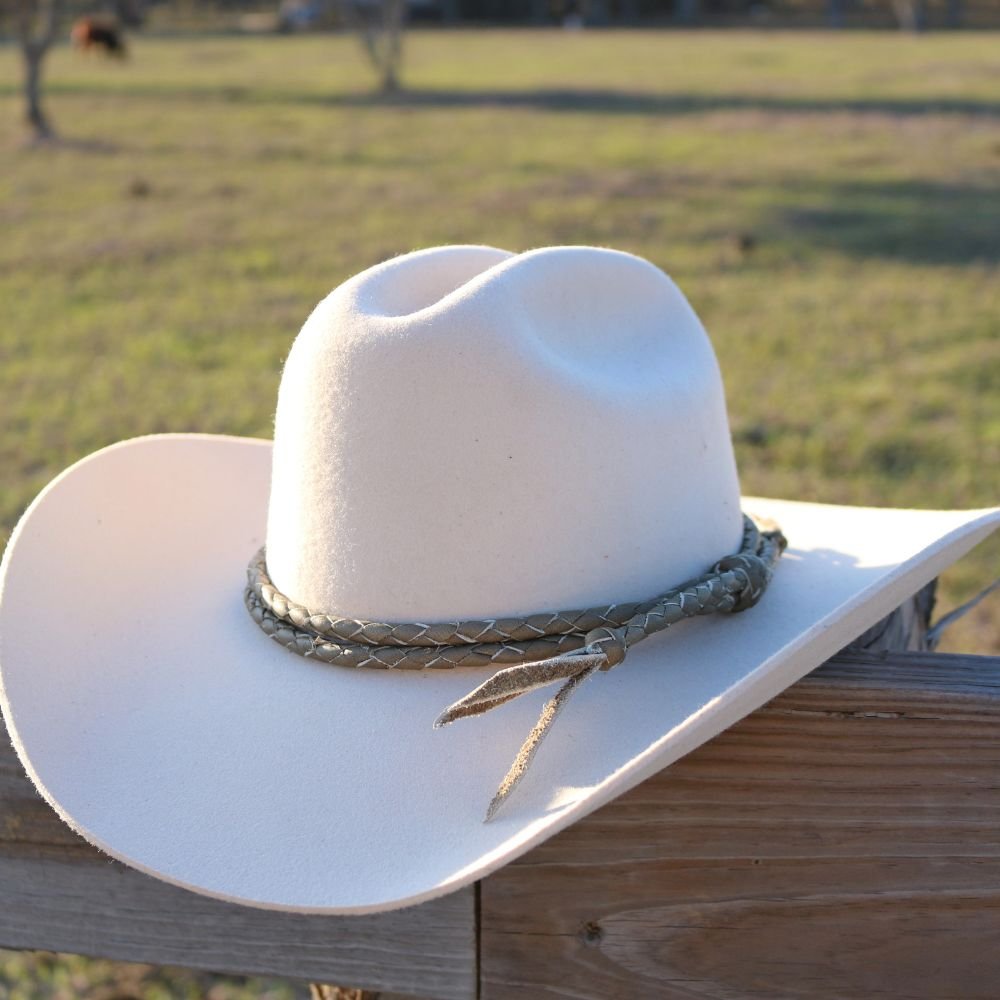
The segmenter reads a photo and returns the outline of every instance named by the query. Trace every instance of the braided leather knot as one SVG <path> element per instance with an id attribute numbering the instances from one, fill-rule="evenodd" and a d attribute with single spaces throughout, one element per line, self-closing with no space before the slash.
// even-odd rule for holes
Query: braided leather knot
<path id="1" fill-rule="evenodd" d="M 733 595 L 734 601 L 730 610 L 734 613 L 746 610 L 757 603 L 765 590 L 770 577 L 770 570 L 758 555 L 730 555 L 719 561 L 714 567 L 718 573 L 734 573 L 742 584 Z"/>
<path id="2" fill-rule="evenodd" d="M 584 638 L 584 648 L 586 652 L 599 654 L 604 657 L 604 662 L 600 669 L 605 672 L 625 660 L 627 646 L 625 638 L 621 631 L 605 627 L 599 627 L 588 632 Z"/>
<path id="3" fill-rule="evenodd" d="M 746 515 L 740 551 L 717 561 L 707 573 L 649 601 L 504 619 L 434 623 L 390 623 L 358 621 L 313 611 L 296 603 L 278 591 L 268 575 L 264 550 L 259 551 L 250 562 L 244 600 L 252 618 L 267 635 L 298 654 L 341 666 L 393 669 L 434 669 L 493 665 L 503 667 L 477 688 L 447 708 L 435 722 L 436 727 L 494 709 L 523 694 L 559 680 L 564 683 L 547 703 L 486 811 L 488 821 L 511 794 L 527 770 L 539 746 L 572 692 L 595 671 L 607 671 L 623 662 L 630 647 L 686 618 L 720 612 L 740 612 L 758 603 L 787 542 L 775 525 L 763 531 Z"/>
<path id="4" fill-rule="evenodd" d="M 775 525 L 769 524 L 768 530 L 758 531 L 751 545 L 744 544 L 741 551 L 725 557 L 716 563 L 712 570 L 723 576 L 728 573 L 734 574 L 741 581 L 741 586 L 733 592 L 735 600 L 730 610 L 735 613 L 751 608 L 760 600 L 770 581 L 777 561 L 787 545 L 787 541 Z"/>

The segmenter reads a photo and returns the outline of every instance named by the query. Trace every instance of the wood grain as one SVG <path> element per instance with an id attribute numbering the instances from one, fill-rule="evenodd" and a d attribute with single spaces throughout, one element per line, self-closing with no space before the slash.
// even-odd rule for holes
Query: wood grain
<path id="1" fill-rule="evenodd" d="M 481 882 L 481 971 L 483 1000 L 531 997 L 592 998 L 877 1000 L 881 997 L 996 1000 L 1000 984 L 1000 659 L 904 653 L 875 658 L 844 654 L 689 756 Z"/>
<path id="2" fill-rule="evenodd" d="M 374 990 L 436 997 L 440 1000 L 467 1000 L 476 994 L 476 956 L 474 888 L 410 909 L 357 918 L 314 916 L 272 912 L 224 903 L 161 883 L 108 858 L 76 836 L 37 795 L 16 758 L 0 722 L 0 947 L 64 951 L 130 961 L 177 965 L 220 972 L 260 974 L 354 984 Z"/>

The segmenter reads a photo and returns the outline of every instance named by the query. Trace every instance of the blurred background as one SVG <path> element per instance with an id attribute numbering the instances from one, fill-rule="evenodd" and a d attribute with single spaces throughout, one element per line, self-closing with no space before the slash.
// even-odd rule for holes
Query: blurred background
<path id="1" fill-rule="evenodd" d="M 0 0 L 0 547 L 31 497 L 66 465 L 107 443 L 152 431 L 200 431 L 269 437 L 282 359 L 312 306 L 343 279 L 394 254 L 446 242 L 483 242 L 518 251 L 549 244 L 599 244 L 643 254 L 677 280 L 704 321 L 721 359 L 744 493 L 857 504 L 933 507 L 987 507 L 1000 495 L 1000 0 L 287 0 L 281 3 Z M 288 998 L 308 995 L 306 987 L 55 956 L 0 953 L 0 998 Z M 944 574 L 938 601 L 942 612 L 973 595 L 999 573 L 1000 543 L 993 540 Z M 943 649 L 1000 654 L 1000 601 L 994 596 L 952 628 Z"/>

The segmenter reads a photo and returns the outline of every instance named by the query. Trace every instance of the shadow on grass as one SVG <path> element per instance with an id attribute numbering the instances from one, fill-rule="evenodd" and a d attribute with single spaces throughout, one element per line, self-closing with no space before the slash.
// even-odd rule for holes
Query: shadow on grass
<path id="1" fill-rule="evenodd" d="M 356 95 L 329 98 L 328 103 L 360 106 L 373 105 L 454 108 L 477 107 L 512 107 L 546 111 L 621 114 L 679 115 L 734 110 L 804 113 L 872 113 L 907 116 L 930 114 L 968 114 L 1000 116 L 1000 100 L 923 100 L 889 99 L 854 100 L 730 94 L 706 95 L 677 93 L 655 94 L 597 89 L 547 89 L 528 91 L 423 90 L 417 89 L 386 97 L 371 95 Z"/>
<path id="2" fill-rule="evenodd" d="M 125 149 L 120 143 L 98 139 L 85 139 L 56 133 L 47 136 L 41 137 L 29 134 L 20 142 L 19 148 L 23 150 L 46 150 L 57 149 L 70 151 L 76 153 L 103 156 L 117 155 Z"/>
<path id="3" fill-rule="evenodd" d="M 665 93 L 661 94 L 585 88 L 545 88 L 538 91 L 410 88 L 390 96 L 371 93 L 325 94 L 317 91 L 271 90 L 251 87 L 129 84 L 128 89 L 53 82 L 47 92 L 64 96 L 102 96 L 123 99 L 210 100 L 240 104 L 297 104 L 342 107 L 405 109 L 410 108 L 452 109 L 511 108 L 570 113 L 638 114 L 668 116 L 723 111 L 757 111 L 775 113 L 834 113 L 875 114 L 906 117 L 928 115 L 971 115 L 1000 117 L 1000 100 L 944 98 L 909 99 L 897 98 L 845 99 L 763 95 Z M 0 96 L 11 97 L 19 92 L 16 86 L 0 84 Z"/>
<path id="4" fill-rule="evenodd" d="M 845 100 L 734 94 L 648 94 L 611 90 L 546 89 L 529 91 L 413 90 L 389 97 L 362 95 L 329 99 L 332 104 L 454 108 L 477 107 L 510 107 L 546 111 L 582 112 L 608 114 L 682 115 L 719 111 L 756 111 L 818 113 L 841 112 L 900 115 L 949 114 L 1000 116 L 1000 101 L 954 100 L 919 101 L 903 99 L 881 100 Z"/>
<path id="5" fill-rule="evenodd" d="M 800 240 L 856 257 L 892 258 L 918 264 L 951 265 L 975 263 L 992 264 L 1000 262 L 1000 195 L 996 188 L 925 181 L 872 181 L 852 180 L 822 188 L 822 192 L 791 191 L 790 204 L 776 209 L 776 226 L 796 242 Z"/>

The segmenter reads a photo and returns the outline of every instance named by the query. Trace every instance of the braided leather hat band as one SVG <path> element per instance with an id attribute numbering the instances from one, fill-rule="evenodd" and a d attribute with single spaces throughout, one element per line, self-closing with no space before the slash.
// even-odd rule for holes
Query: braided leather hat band
<path id="1" fill-rule="evenodd" d="M 434 724 L 438 727 L 464 717 L 479 715 L 522 694 L 558 680 L 565 682 L 545 707 L 490 804 L 486 818 L 490 820 L 524 775 L 545 735 L 573 691 L 595 670 L 608 670 L 624 660 L 629 647 L 683 619 L 703 614 L 739 612 L 753 606 L 761 598 L 787 542 L 776 525 L 759 526 L 744 514 L 744 533 L 739 551 L 718 561 L 707 573 L 646 602 L 621 604 L 575 611 L 536 614 L 526 617 L 440 623 L 384 623 L 347 619 L 307 609 L 279 593 L 268 576 L 264 548 L 255 554 L 248 567 L 245 601 L 250 614 L 264 632 L 294 652 L 340 666 L 392 669 L 435 669 L 475 666 L 498 666 L 503 668 L 465 697 L 446 709 Z"/>

